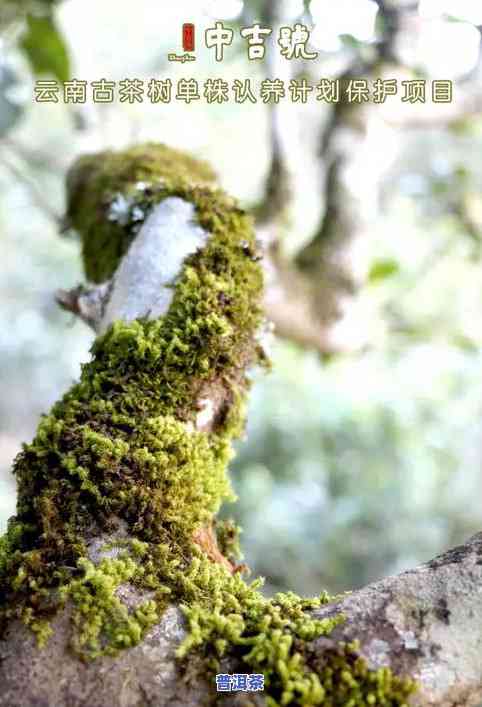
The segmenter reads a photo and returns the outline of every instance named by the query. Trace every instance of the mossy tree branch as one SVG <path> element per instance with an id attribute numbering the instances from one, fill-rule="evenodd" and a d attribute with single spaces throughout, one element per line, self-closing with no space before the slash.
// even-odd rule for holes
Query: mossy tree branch
<path id="1" fill-rule="evenodd" d="M 244 566 L 236 563 L 236 527 L 215 520 L 221 502 L 232 497 L 226 473 L 232 438 L 242 431 L 248 368 L 265 360 L 259 334 L 262 327 L 262 275 L 251 222 L 235 203 L 215 186 L 210 169 L 181 154 L 158 145 L 145 145 L 117 155 L 108 153 L 81 159 L 68 178 L 68 217 L 82 235 L 86 274 L 100 289 L 78 290 L 62 298 L 69 306 L 85 297 L 77 309 L 99 333 L 79 381 L 41 422 L 33 442 L 25 446 L 14 465 L 19 494 L 17 513 L 0 543 L 0 707 L 118 707 L 218 704 L 214 683 L 214 672 L 263 673 L 265 693 L 221 699 L 228 704 L 251 705 L 399 706 L 410 704 L 469 705 L 481 690 L 480 641 L 480 537 L 421 568 L 342 598 L 303 599 L 287 592 L 266 600 L 259 590 L 260 583 L 243 580 Z"/>

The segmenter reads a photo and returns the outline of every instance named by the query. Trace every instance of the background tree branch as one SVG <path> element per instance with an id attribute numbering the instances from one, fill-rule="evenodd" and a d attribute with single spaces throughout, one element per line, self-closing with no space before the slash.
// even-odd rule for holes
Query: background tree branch
<path id="1" fill-rule="evenodd" d="M 418 2 L 399 0 L 387 1 L 379 0 L 379 38 L 370 45 L 353 51 L 352 58 L 337 77 L 341 86 L 340 100 L 331 107 L 324 125 L 319 124 L 320 136 L 317 158 L 322 184 L 319 222 L 311 237 L 293 257 L 286 255 L 285 243 L 290 231 L 290 216 L 296 196 L 292 173 L 296 150 L 291 137 L 295 128 L 283 115 L 283 106 L 270 106 L 271 159 L 264 201 L 256 208 L 260 237 L 268 246 L 268 283 L 266 307 L 279 335 L 301 345 L 314 348 L 322 354 L 364 348 L 367 341 L 347 341 L 341 323 L 347 315 L 366 276 L 367 266 L 360 257 L 381 206 L 380 192 L 383 179 L 394 157 L 389 147 L 383 153 L 377 148 L 380 143 L 391 144 L 398 130 L 449 127 L 481 113 L 482 105 L 479 76 L 481 63 L 454 85 L 454 99 L 449 103 L 379 103 L 349 102 L 344 91 L 353 79 L 369 80 L 395 78 L 399 81 L 414 78 L 413 68 L 404 65 L 402 46 L 406 40 L 415 41 L 423 23 L 418 14 Z M 311 76 L 311 63 L 306 61 L 301 74 Z M 268 57 L 268 71 L 272 70 Z M 297 314 L 292 314 L 296 304 Z"/>

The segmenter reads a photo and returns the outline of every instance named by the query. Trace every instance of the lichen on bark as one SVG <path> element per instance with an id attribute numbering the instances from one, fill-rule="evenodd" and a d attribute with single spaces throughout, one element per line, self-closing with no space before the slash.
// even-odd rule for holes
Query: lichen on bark
<path id="1" fill-rule="evenodd" d="M 216 176 L 209 165 L 183 152 L 155 143 L 148 143 L 122 152 L 106 152 L 99 155 L 81 157 L 71 168 L 67 177 L 67 220 L 79 233 L 82 239 L 84 268 L 87 277 L 91 282 L 100 283 L 113 276 L 121 258 L 126 252 L 147 212 L 153 204 L 163 200 L 168 196 L 179 196 L 200 204 L 216 186 Z M 216 200 L 204 208 L 204 218 L 209 221 L 216 216 Z M 234 202 L 223 193 L 221 201 L 234 207 Z M 202 224 L 204 219 L 200 217 L 198 221 Z"/>
<path id="2" fill-rule="evenodd" d="M 133 321 L 116 321 L 94 342 L 91 360 L 83 366 L 80 379 L 40 422 L 35 438 L 13 463 L 18 485 L 18 508 L 0 545 L 0 618 L 4 626 L 18 618 L 36 632 L 41 645 L 48 643 L 52 616 L 68 603 L 72 608 L 71 648 L 83 660 L 115 654 L 140 642 L 150 627 L 159 622 L 168 604 L 182 607 L 189 632 L 176 653 L 180 662 L 194 653 L 212 673 L 228 655 L 246 672 L 264 673 L 268 705 L 403 705 L 414 685 L 398 677 L 369 670 L 363 660 L 344 646 L 327 653 L 321 674 L 310 667 L 309 641 L 329 633 L 344 617 L 312 618 L 306 612 L 331 600 L 326 594 L 310 601 L 288 593 L 268 599 L 260 593 L 260 580 L 248 584 L 230 551 L 235 545 L 234 527 L 219 525 L 219 546 L 216 539 L 216 515 L 223 501 L 234 499 L 227 475 L 233 440 L 243 430 L 244 402 L 249 385 L 247 369 L 267 361 L 258 336 L 263 323 L 262 296 L 263 277 L 251 220 L 235 202 L 216 186 L 209 167 L 164 146 L 149 144 L 116 154 L 106 153 L 81 158 L 68 176 L 68 216 L 82 238 L 86 276 L 97 284 L 115 276 L 121 262 L 153 208 L 174 196 L 193 205 L 197 224 L 209 235 L 203 247 L 187 257 L 177 278 L 172 282 L 173 294 L 166 312 L 153 320 L 146 315 Z M 125 539 L 93 554 L 95 538 L 124 527 Z M 143 598 L 134 605 L 127 600 L 129 585 Z"/>

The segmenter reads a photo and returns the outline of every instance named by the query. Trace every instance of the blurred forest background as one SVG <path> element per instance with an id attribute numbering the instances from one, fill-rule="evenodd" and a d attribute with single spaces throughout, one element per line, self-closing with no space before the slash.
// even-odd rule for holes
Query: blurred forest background
<path id="1" fill-rule="evenodd" d="M 77 377 L 94 337 L 87 327 L 54 304 L 54 291 L 82 282 L 78 243 L 71 233 L 59 234 L 64 204 L 64 173 L 78 154 L 152 139 L 190 151 L 214 164 L 223 186 L 257 215 L 259 232 L 270 253 L 268 312 L 280 335 L 273 343 L 273 373 L 254 375 L 247 439 L 239 444 L 232 477 L 240 502 L 226 511 L 244 526 L 243 550 L 255 573 L 266 576 L 268 590 L 289 588 L 304 593 L 349 589 L 423 561 L 481 529 L 482 407 L 482 5 L 479 0 L 310 0 L 211 0 L 178 0 L 172 3 L 66 0 L 62 2 L 1 0 L 0 25 L 0 529 L 15 509 L 15 485 L 9 467 L 22 442 L 31 439 L 40 417 Z M 290 80 L 344 77 L 453 79 L 455 95 L 451 104 L 422 104 L 408 104 L 393 96 L 384 104 L 325 104 L 312 99 L 305 105 L 285 99 L 278 104 L 182 102 L 93 104 L 36 103 L 33 99 L 36 78 L 96 80 L 205 78 L 251 79 L 256 85 L 267 76 Z M 264 61 L 249 61 L 238 29 L 257 21 L 270 28 L 302 21 L 312 30 L 310 49 L 320 52 L 316 61 L 281 59 L 273 35 Z M 220 64 L 203 44 L 202 33 L 220 19 L 239 33 Z M 181 50 L 181 23 L 195 22 L 197 34 L 196 63 L 169 63 L 167 53 Z"/>

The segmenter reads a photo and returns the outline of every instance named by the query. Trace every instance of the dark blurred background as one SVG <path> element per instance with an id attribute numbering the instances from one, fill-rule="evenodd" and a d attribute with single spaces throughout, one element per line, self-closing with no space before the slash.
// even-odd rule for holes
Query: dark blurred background
<path id="1" fill-rule="evenodd" d="M 88 328 L 54 305 L 54 290 L 82 282 L 78 242 L 71 233 L 58 235 L 64 206 L 63 184 L 66 170 L 78 154 L 152 139 L 187 150 L 212 162 L 223 185 L 256 215 L 259 236 L 269 252 L 267 311 L 279 334 L 272 343 L 273 373 L 255 373 L 246 440 L 239 443 L 232 476 L 240 501 L 225 511 L 244 526 L 243 549 L 255 573 L 266 575 L 268 590 L 289 588 L 303 593 L 348 589 L 424 561 L 480 529 L 482 426 L 482 261 L 482 116 L 481 4 L 479 0 L 404 0 L 219 1 L 181 0 L 171 3 L 66 0 L 58 3 L 4 0 L 0 17 L 0 529 L 15 509 L 15 486 L 10 471 L 12 458 L 33 434 L 40 417 L 76 378 L 94 337 Z M 194 77 L 202 84 L 208 78 L 251 80 L 256 88 L 265 77 L 316 83 L 322 78 L 427 79 L 427 103 L 409 103 L 394 95 L 383 104 L 293 103 L 288 96 L 278 104 L 184 102 L 95 104 L 35 103 L 34 82 L 40 78 L 61 81 L 73 77 L 86 81 Z M 312 31 L 309 49 L 320 53 L 316 60 L 285 60 L 276 46 L 276 27 L 302 22 Z M 257 21 L 273 29 L 264 61 L 249 62 L 238 30 Z M 221 64 L 203 44 L 202 32 L 220 19 L 237 33 Z M 181 24 L 189 20 L 197 26 L 196 62 L 169 63 L 167 53 L 181 50 Z M 434 104 L 429 94 L 432 79 L 453 80 L 453 102 Z"/>

